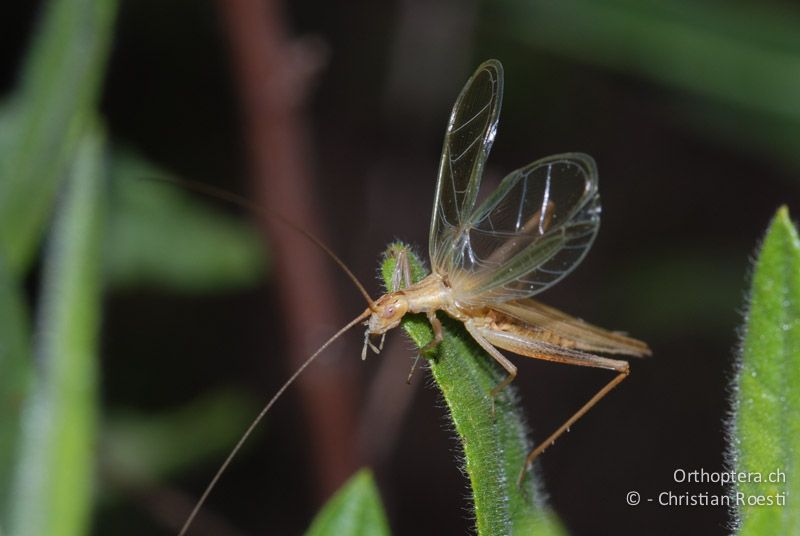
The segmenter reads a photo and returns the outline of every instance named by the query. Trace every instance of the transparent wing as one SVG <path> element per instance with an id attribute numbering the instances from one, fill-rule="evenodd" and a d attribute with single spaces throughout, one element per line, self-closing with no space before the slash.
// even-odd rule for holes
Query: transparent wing
<path id="1" fill-rule="evenodd" d="M 473 213 L 484 165 L 495 136 L 501 105 L 503 89 L 503 66 L 496 60 L 489 60 L 480 65 L 464 86 L 452 109 L 445 136 L 434 201 L 429 239 L 429 253 L 433 270 L 438 273 L 447 273 L 453 268 L 448 250 L 442 247 L 443 242 L 462 232 L 467 217 Z"/>
<path id="2" fill-rule="evenodd" d="M 465 304 L 482 305 L 530 297 L 554 284 L 567 274 L 582 260 L 595 238 L 599 225 L 601 211 L 595 162 L 588 155 L 569 153 L 539 160 L 506 176 L 496 190 L 473 212 L 465 216 L 459 233 L 452 235 L 440 246 L 446 250 L 452 266 L 446 274 L 458 301 Z"/>

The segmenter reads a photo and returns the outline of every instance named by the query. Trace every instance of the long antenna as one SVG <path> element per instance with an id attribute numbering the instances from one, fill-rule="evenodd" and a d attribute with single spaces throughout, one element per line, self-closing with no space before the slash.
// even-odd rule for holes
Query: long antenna
<path id="1" fill-rule="evenodd" d="M 242 207 L 255 213 L 276 219 L 307 238 L 329 256 L 351 280 L 364 297 L 371 311 L 375 311 L 375 305 L 365 288 L 352 272 L 345 264 L 323 241 L 288 218 L 276 211 L 267 209 L 241 196 L 213 186 L 185 179 L 170 177 L 156 176 L 149 179 L 175 184 L 184 188 L 224 200 Z"/>
<path id="2" fill-rule="evenodd" d="M 322 352 L 341 335 L 368 317 L 372 312 L 371 308 L 366 310 L 351 321 L 323 344 L 298 368 L 269 401 L 251 423 L 229 454 L 207 486 L 183 525 L 178 536 L 184 536 L 201 508 L 223 474 L 246 441 L 267 413 L 284 392 L 315 359 Z"/>

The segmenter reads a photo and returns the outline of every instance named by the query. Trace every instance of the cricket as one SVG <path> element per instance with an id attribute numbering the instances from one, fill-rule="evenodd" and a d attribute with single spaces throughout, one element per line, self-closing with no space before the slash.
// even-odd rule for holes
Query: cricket
<path id="1" fill-rule="evenodd" d="M 618 332 L 602 329 L 531 299 L 561 280 L 579 264 L 591 247 L 599 227 L 601 211 L 596 163 L 588 154 L 566 153 L 540 159 L 508 174 L 480 203 L 478 193 L 486 161 L 495 138 L 503 96 L 503 68 L 498 60 L 488 60 L 480 65 L 464 85 L 452 109 L 446 129 L 436 185 L 429 235 L 430 276 L 412 284 L 410 264 L 404 252 L 399 250 L 391 290 L 375 301 L 341 260 L 316 237 L 292 224 L 286 217 L 270 213 L 311 239 L 343 269 L 366 299 L 368 307 L 324 343 L 289 378 L 255 418 L 228 455 L 187 518 L 179 534 L 185 535 L 199 510 L 250 434 L 291 384 L 330 344 L 359 323 L 366 327 L 361 355 L 364 360 L 369 352 L 380 353 L 386 333 L 399 325 L 407 313 L 423 313 L 430 323 L 435 338 L 417 354 L 409 379 L 420 357 L 431 353 L 444 338 L 438 311 L 462 323 L 469 335 L 506 373 L 505 378 L 485 395 L 493 399 L 516 378 L 517 368 L 500 350 L 504 350 L 521 356 L 566 364 L 610 370 L 615 376 L 545 440 L 520 461 L 519 484 L 536 458 L 631 373 L 627 360 L 602 357 L 594 353 L 641 357 L 652 354 L 647 344 Z M 253 204 L 231 194 L 203 187 L 194 187 L 256 210 Z"/>

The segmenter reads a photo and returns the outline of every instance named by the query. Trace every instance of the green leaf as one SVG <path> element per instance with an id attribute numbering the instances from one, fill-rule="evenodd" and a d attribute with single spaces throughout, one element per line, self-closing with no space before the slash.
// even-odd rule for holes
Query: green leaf
<path id="1" fill-rule="evenodd" d="M 94 130 L 79 145 L 46 252 L 35 352 L 39 368 L 29 397 L 25 402 L 16 486 L 12 500 L 12 534 L 19 536 L 54 534 L 66 536 L 86 534 L 89 526 L 93 491 L 97 410 L 98 347 L 101 298 L 101 243 L 105 206 L 104 138 L 101 132 Z"/>
<path id="2" fill-rule="evenodd" d="M 538 535 L 561 535 L 565 533 L 552 510 L 546 506 L 537 475 L 532 471 L 528 473 L 521 488 L 516 485 L 518 475 L 531 448 L 528 431 L 513 385 L 503 391 L 496 400 L 496 414 L 492 416 L 492 401 L 489 392 L 506 376 L 471 338 L 460 323 L 441 314 L 444 331 L 444 339 L 438 348 L 438 357 L 430 362 L 433 377 L 445 400 L 463 449 L 467 473 L 471 482 L 477 531 L 482 535 L 513 534 Z M 425 315 L 406 315 L 401 325 L 420 349 L 434 337 Z M 399 243 L 389 246 L 381 270 L 386 287 L 390 286 L 398 249 L 409 247 Z M 420 260 L 411 253 L 412 280 L 416 282 L 426 275 Z"/>
<path id="3" fill-rule="evenodd" d="M 9 147 L 14 143 L 16 120 L 16 102 L 11 99 L 6 99 L 0 102 L 0 155 L 9 154 Z"/>
<path id="4" fill-rule="evenodd" d="M 390 534 L 388 525 L 379 494 L 370 471 L 366 469 L 362 469 L 353 476 L 327 503 L 317 515 L 306 533 L 306 536 L 381 536 Z"/>
<path id="5" fill-rule="evenodd" d="M 262 278 L 266 263 L 262 240 L 252 226 L 203 204 L 179 186 L 170 182 L 171 175 L 129 151 L 115 151 L 112 162 L 112 172 L 114 188 L 106 248 L 105 269 L 109 284 L 115 287 L 150 285 L 185 291 L 231 288 L 254 284 Z"/>
<path id="6" fill-rule="evenodd" d="M 24 298 L 22 289 L 7 268 L 5 258 L 0 254 L 0 320 L 0 372 L 0 430 L 0 524 L 5 524 L 10 489 L 13 472 L 20 425 L 20 411 L 30 385 L 32 363 L 30 344 L 30 330 L 27 307 Z"/>
<path id="7" fill-rule="evenodd" d="M 738 533 L 743 536 L 773 534 L 800 534 L 800 389 L 800 248 L 800 240 L 786 208 L 782 207 L 777 213 L 766 234 L 755 266 L 740 360 L 737 373 L 731 436 L 730 455 L 734 471 L 759 475 L 760 481 L 738 481 L 735 492 L 735 513 L 740 521 Z M 751 505 L 747 503 L 760 497 L 774 501 L 784 498 L 787 505 Z M 778 475 L 777 471 L 784 473 L 780 482 L 770 482 Z"/>
<path id="8" fill-rule="evenodd" d="M 797 146 L 800 141 L 800 102 L 796 97 L 800 90 L 800 15 L 797 3 L 736 2 L 677 0 L 504 0 L 492 4 L 491 20 L 497 38 L 510 36 L 516 43 L 638 77 L 675 90 L 676 99 L 668 105 L 674 120 L 683 128 L 688 121 L 715 142 L 727 140 L 748 151 L 760 151 L 773 158 L 782 158 L 797 166 L 800 162 Z"/>
<path id="9" fill-rule="evenodd" d="M 800 90 L 800 39 L 796 30 L 800 17 L 800 10 L 788 4 L 778 9 L 769 9 L 754 3 L 633 0 L 585 0 L 535 1 L 504 0 L 500 11 L 504 16 L 504 28 L 521 41 L 566 55 L 626 72 L 634 73 L 672 87 L 693 92 L 724 102 L 752 109 L 766 115 L 777 115 L 800 120 L 800 108 L 796 96 Z M 769 84 L 741 83 L 748 80 L 770 80 Z"/>
<path id="10" fill-rule="evenodd" d="M 7 257 L 7 264 L 13 274 L 23 275 L 34 257 L 50 215 L 59 183 L 94 112 L 110 46 L 111 32 L 117 4 L 115 0 L 52 0 L 46 4 L 31 50 L 23 66 L 19 85 L 12 98 L 0 137 L 0 217 L 0 247 Z"/>
<path id="11" fill-rule="evenodd" d="M 138 413 L 120 412 L 113 415 L 104 428 L 102 446 L 105 473 L 109 475 L 111 483 L 122 483 L 127 491 L 132 487 L 151 486 L 203 460 L 212 459 L 230 450 L 230 445 L 237 440 L 250 421 L 255 407 L 248 398 L 236 391 L 218 391 L 200 398 L 182 407 L 153 416 L 146 416 Z"/>

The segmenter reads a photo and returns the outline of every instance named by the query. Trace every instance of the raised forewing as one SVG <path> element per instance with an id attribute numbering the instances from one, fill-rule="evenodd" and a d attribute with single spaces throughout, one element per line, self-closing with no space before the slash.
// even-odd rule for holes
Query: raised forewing
<path id="1" fill-rule="evenodd" d="M 448 273 L 453 267 L 446 242 L 452 243 L 452 238 L 461 234 L 469 216 L 473 213 L 484 165 L 495 136 L 502 98 L 503 72 L 501 64 L 495 60 L 489 60 L 480 65 L 464 86 L 452 109 L 445 136 L 434 201 L 429 242 L 429 252 L 433 270 L 438 273 Z"/>
<path id="2" fill-rule="evenodd" d="M 577 152 L 543 158 L 506 176 L 495 191 L 470 214 L 463 215 L 460 233 L 443 242 L 437 256 L 450 256 L 440 265 L 451 267 L 445 274 L 459 303 L 481 305 L 529 297 L 556 283 L 577 265 L 591 246 L 599 226 L 600 210 L 596 166 L 591 157 Z"/>

